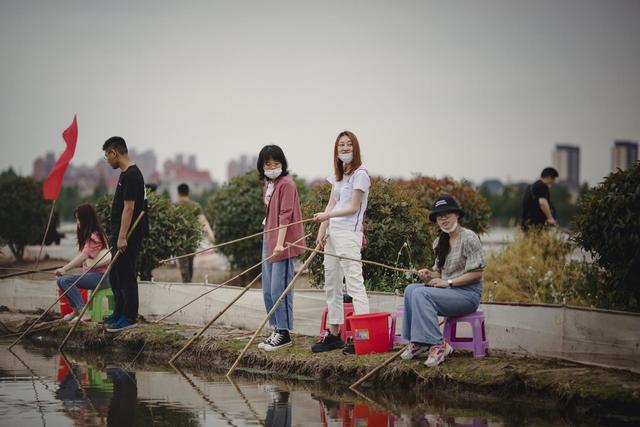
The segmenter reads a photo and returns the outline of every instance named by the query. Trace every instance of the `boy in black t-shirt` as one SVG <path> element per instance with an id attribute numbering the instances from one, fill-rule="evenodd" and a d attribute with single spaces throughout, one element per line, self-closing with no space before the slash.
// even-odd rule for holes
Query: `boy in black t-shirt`
<path id="1" fill-rule="evenodd" d="M 522 230 L 526 232 L 531 227 L 547 225 L 553 226 L 557 224 L 554 216 L 554 209 L 551 201 L 549 188 L 554 184 L 558 174 L 557 170 L 551 167 L 547 167 L 542 171 L 540 179 L 526 188 L 522 203 L 522 209 L 521 226 Z"/>
<path id="2" fill-rule="evenodd" d="M 104 319 L 108 332 L 114 332 L 136 326 L 138 312 L 138 305 L 137 260 L 143 237 L 148 234 L 148 225 L 146 203 L 146 194 L 143 176 L 136 164 L 128 157 L 128 151 L 124 138 L 115 136 L 108 139 L 103 145 L 104 157 L 111 167 L 115 169 L 120 168 L 121 172 L 114 196 L 111 211 L 111 244 L 113 256 L 119 250 L 124 251 L 115 262 L 110 272 L 110 281 L 114 297 L 115 306 L 114 311 L 111 315 Z M 146 213 L 127 241 L 127 233 L 142 210 Z"/>

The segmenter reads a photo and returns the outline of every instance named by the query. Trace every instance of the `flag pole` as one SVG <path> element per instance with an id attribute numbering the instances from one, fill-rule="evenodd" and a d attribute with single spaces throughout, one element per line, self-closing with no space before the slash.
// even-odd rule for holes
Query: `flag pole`
<path id="1" fill-rule="evenodd" d="M 45 244 L 46 238 L 51 224 L 55 206 L 56 202 L 57 199 L 54 199 L 51 208 L 46 228 L 38 254 L 36 261 L 36 264 L 34 270 L 38 270 L 39 263 L 42 251 Z M 32 273 L 31 278 L 32 280 L 34 276 Z"/>

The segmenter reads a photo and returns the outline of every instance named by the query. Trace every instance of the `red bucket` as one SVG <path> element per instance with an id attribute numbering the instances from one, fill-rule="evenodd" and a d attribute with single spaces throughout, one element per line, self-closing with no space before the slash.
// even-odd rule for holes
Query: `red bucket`
<path id="1" fill-rule="evenodd" d="M 390 339 L 390 334 L 389 321 L 390 313 L 386 312 L 380 312 L 350 316 L 346 319 L 350 322 L 353 333 L 353 340 L 356 354 L 360 355 L 374 353 L 382 353 L 390 351 L 392 347 L 392 336 Z"/>
<path id="2" fill-rule="evenodd" d="M 71 313 L 73 310 L 71 306 L 68 301 L 66 296 L 64 296 L 60 299 L 59 303 L 60 307 L 60 312 L 61 316 L 65 316 L 67 314 Z M 84 302 L 86 303 L 88 294 L 86 289 L 79 289 L 80 292 L 82 296 Z M 58 289 L 58 296 L 61 296 L 63 292 L 61 289 Z"/>

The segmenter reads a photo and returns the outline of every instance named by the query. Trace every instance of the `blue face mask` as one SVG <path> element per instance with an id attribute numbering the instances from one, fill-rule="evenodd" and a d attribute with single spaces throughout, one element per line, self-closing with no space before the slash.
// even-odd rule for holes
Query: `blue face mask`
<path id="1" fill-rule="evenodd" d="M 273 180 L 279 177 L 282 173 L 282 168 L 277 168 L 275 169 L 265 169 L 264 172 L 265 175 L 268 179 Z"/>
<path id="2" fill-rule="evenodd" d="M 339 159 L 345 164 L 348 164 L 352 162 L 353 160 L 353 153 L 346 153 L 342 154 L 338 154 Z"/>

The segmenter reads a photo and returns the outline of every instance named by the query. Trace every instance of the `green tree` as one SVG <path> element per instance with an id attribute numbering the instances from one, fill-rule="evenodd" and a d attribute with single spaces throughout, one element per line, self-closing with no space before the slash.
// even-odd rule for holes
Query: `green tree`
<path id="1" fill-rule="evenodd" d="M 232 178 L 210 197 L 205 207 L 205 213 L 213 229 L 218 242 L 225 242 L 259 232 L 263 230 L 262 221 L 265 215 L 265 209 L 262 197 L 262 184 L 256 175 L 256 171 L 250 171 L 242 175 Z M 257 237 L 219 248 L 218 250 L 228 258 L 232 268 L 244 269 L 259 262 L 261 258 L 262 239 Z M 258 273 L 254 271 L 254 275 Z"/>
<path id="2" fill-rule="evenodd" d="M 0 180 L 0 199 L 3 203 L 3 207 L 0 211 L 0 235 L 8 244 L 11 251 L 17 260 L 22 261 L 25 246 L 39 240 L 44 233 L 51 203 L 44 200 L 40 183 L 26 177 L 8 177 Z"/>
<path id="3" fill-rule="evenodd" d="M 435 230 L 428 221 L 428 212 L 423 208 L 410 191 L 396 183 L 379 178 L 374 178 L 371 185 L 365 222 L 365 234 L 367 242 L 362 254 L 363 259 L 379 262 L 409 269 L 433 264 L 433 257 L 431 243 L 435 235 Z M 394 271 L 364 264 L 363 271 L 367 290 L 390 291 L 397 288 L 401 289 L 417 278 L 410 275 L 406 276 Z M 310 188 L 307 199 L 303 206 L 304 217 L 311 217 L 314 213 L 323 211 L 329 199 L 331 187 L 329 184 L 321 184 Z M 322 286 L 324 279 L 324 271 L 321 256 L 317 256 L 309 265 L 310 282 L 315 286 Z M 311 241 L 316 239 L 319 224 L 313 221 L 305 224 L 306 233 L 312 233 Z"/>
<path id="4" fill-rule="evenodd" d="M 620 170 L 607 176 L 604 181 L 582 197 L 579 202 L 574 224 L 574 240 L 592 255 L 596 262 L 605 272 L 605 280 L 599 285 L 595 282 L 590 291 L 599 300 L 598 305 L 608 307 L 636 311 L 640 311 L 640 214 L 640 162 L 625 171 Z"/>
<path id="5" fill-rule="evenodd" d="M 167 197 L 151 193 L 148 197 L 148 210 L 146 214 L 149 222 L 149 236 L 143 240 L 139 260 L 139 272 L 142 280 L 152 280 L 152 270 L 157 267 L 160 260 L 176 255 L 181 255 L 195 251 L 202 237 L 202 227 L 198 221 L 196 213 L 189 206 L 173 204 Z M 98 214 L 107 234 L 111 235 L 110 224 L 111 197 L 106 196 L 97 203 Z"/>

